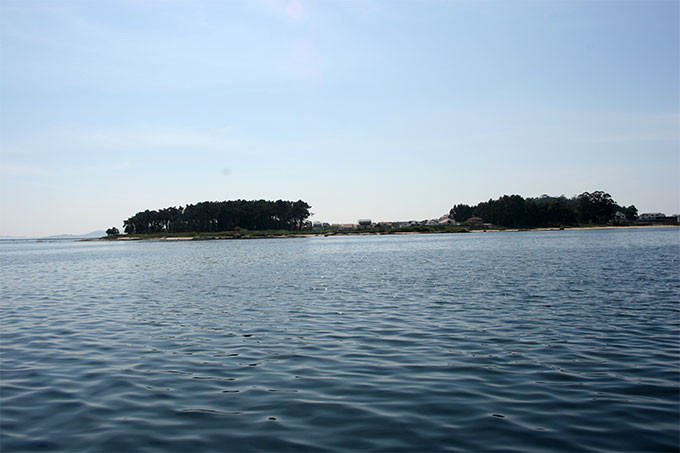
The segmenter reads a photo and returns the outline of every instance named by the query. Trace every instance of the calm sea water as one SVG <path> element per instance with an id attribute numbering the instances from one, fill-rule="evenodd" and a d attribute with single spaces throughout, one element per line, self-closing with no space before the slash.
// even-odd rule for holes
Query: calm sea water
<path id="1" fill-rule="evenodd" d="M 0 244 L 0 282 L 2 286 L 0 430 L 2 452 L 45 450 L 78 451 L 413 451 L 663 451 L 680 449 L 680 229 L 575 231 L 182 242 L 5 242 Z"/>

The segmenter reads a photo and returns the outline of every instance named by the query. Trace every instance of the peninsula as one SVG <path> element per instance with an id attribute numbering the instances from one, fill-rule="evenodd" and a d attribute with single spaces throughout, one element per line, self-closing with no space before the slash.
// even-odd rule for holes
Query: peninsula
<path id="1" fill-rule="evenodd" d="M 278 201 L 257 200 L 207 201 L 191 205 L 139 212 L 124 221 L 124 236 L 114 227 L 107 230 L 105 240 L 192 240 L 270 238 L 371 234 L 465 233 L 480 231 L 547 230 L 571 228 L 605 228 L 653 225 L 678 225 L 678 217 L 658 217 L 651 223 L 644 213 L 641 222 L 635 206 L 619 206 L 607 192 L 595 191 L 570 198 L 544 195 L 537 198 L 524 198 L 519 195 L 507 195 L 471 206 L 464 204 L 455 204 L 448 213 L 436 219 L 374 223 L 366 218 L 354 224 L 333 224 L 309 221 L 311 206 L 304 201 Z"/>

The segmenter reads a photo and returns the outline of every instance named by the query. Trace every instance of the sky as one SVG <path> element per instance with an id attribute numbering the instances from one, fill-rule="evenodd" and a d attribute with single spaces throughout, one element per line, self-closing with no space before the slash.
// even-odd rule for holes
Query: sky
<path id="1" fill-rule="evenodd" d="M 255 0 L 229 1 L 127 0 L 113 1 L 3 0 L 0 4 L 0 235 L 29 236 L 87 232 L 117 226 L 138 211 L 229 199 L 305 200 L 312 206 L 313 220 L 340 223 L 437 218 L 459 203 L 475 204 L 507 194 L 574 196 L 586 191 L 606 190 L 619 205 L 635 205 L 640 212 L 680 213 L 680 1 L 601 1 Z"/>

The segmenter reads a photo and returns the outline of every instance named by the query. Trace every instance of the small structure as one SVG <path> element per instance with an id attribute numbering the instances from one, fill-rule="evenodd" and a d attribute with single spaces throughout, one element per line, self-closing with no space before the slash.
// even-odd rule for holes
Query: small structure
<path id="1" fill-rule="evenodd" d="M 484 223 L 482 218 L 475 216 L 473 216 L 467 220 L 467 223 L 472 226 L 482 226 L 483 224 Z"/>
<path id="2" fill-rule="evenodd" d="M 626 217 L 624 212 L 622 211 L 618 211 L 614 214 L 613 223 L 616 225 L 620 225 L 626 223 Z"/>
<path id="3" fill-rule="evenodd" d="M 639 216 L 639 220 L 643 221 L 656 222 L 661 222 L 666 220 L 666 218 L 665 214 L 661 213 L 644 213 Z"/>
<path id="4" fill-rule="evenodd" d="M 369 219 L 359 219 L 358 222 L 358 228 L 361 229 L 370 229 L 372 226 L 372 221 Z"/>

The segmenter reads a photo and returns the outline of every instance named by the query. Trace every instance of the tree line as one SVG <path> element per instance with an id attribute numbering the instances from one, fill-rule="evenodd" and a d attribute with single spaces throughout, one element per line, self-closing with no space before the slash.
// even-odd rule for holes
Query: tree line
<path id="1" fill-rule="evenodd" d="M 564 196 L 555 197 L 546 195 L 536 198 L 524 198 L 519 195 L 505 195 L 496 200 L 491 199 L 473 206 L 462 204 L 455 204 L 450 211 L 449 216 L 457 222 L 463 222 L 475 216 L 495 225 L 513 228 L 528 228 L 570 226 L 581 224 L 607 224 L 613 220 L 616 212 L 622 212 L 625 216 L 626 221 L 631 222 L 637 219 L 638 215 L 637 208 L 633 205 L 626 207 L 619 206 L 612 198 L 610 194 L 601 191 L 585 192 L 569 199 Z"/>
<path id="2" fill-rule="evenodd" d="M 184 207 L 170 207 L 158 210 L 147 210 L 137 213 L 123 222 L 124 231 L 129 234 L 164 233 L 233 231 L 237 229 L 256 230 L 289 230 L 300 229 L 306 219 L 312 215 L 310 211 L 311 206 L 302 200 L 294 201 L 279 200 L 275 201 L 257 200 L 234 200 L 230 201 L 207 201 L 188 205 Z"/>

